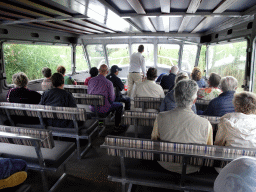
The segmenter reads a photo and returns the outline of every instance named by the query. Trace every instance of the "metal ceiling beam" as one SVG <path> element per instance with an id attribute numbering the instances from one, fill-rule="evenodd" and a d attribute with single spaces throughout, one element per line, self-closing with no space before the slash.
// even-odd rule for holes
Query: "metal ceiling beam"
<path id="1" fill-rule="evenodd" d="M 162 17 L 163 24 L 165 32 L 168 33 L 169 33 L 170 29 L 170 25 L 169 27 L 170 23 L 170 18 L 168 17 Z"/>
<path id="2" fill-rule="evenodd" d="M 238 1 L 239 0 L 223 0 L 220 4 L 219 3 L 215 9 L 214 9 L 213 13 L 222 13 L 232 5 Z M 211 22 L 213 18 L 204 18 L 196 27 L 191 33 L 195 33 L 197 32 L 206 26 Z"/>
<path id="3" fill-rule="evenodd" d="M 144 9 L 139 1 L 140 0 L 127 0 L 127 1 L 136 12 L 138 14 L 146 14 L 145 10 Z"/>
<path id="4" fill-rule="evenodd" d="M 171 0 L 160 0 L 161 10 L 162 13 L 170 13 L 170 10 Z"/>
<path id="5" fill-rule="evenodd" d="M 10 25 L 19 24 L 32 23 L 32 22 L 36 23 L 48 21 L 57 21 L 55 22 L 60 21 L 71 20 L 71 21 L 75 20 L 79 20 L 88 18 L 89 17 L 85 16 L 80 15 L 80 16 L 69 17 L 57 16 L 59 17 L 50 18 L 46 18 L 42 17 L 37 19 L 21 19 L 19 20 L 2 22 L 0 25 Z"/>
<path id="6" fill-rule="evenodd" d="M 188 8 L 186 13 L 195 13 L 199 7 L 202 1 L 203 0 L 191 0 L 191 1 Z M 178 32 L 183 32 L 186 28 L 191 19 L 191 17 L 184 17 L 180 26 L 178 30 Z"/>
<path id="7" fill-rule="evenodd" d="M 142 17 L 146 17 L 144 16 L 151 17 L 187 17 L 235 17 L 248 16 L 252 14 L 243 14 L 239 12 L 227 12 L 221 13 L 203 12 L 190 13 L 180 12 L 162 13 L 157 12 L 155 13 L 148 13 L 143 15 L 139 15 L 135 13 L 130 13 L 120 14 L 120 17 L 123 18 L 132 18 L 137 17 L 135 18 Z"/>
<path id="8" fill-rule="evenodd" d="M 247 15 L 248 14 L 253 15 L 251 14 L 256 14 L 256 5 L 252 7 L 242 13 L 242 15 Z"/>
<path id="9" fill-rule="evenodd" d="M 139 31 L 142 32 L 142 29 L 138 26 L 136 25 L 138 24 L 136 24 L 131 20 L 127 18 L 128 19 L 125 19 L 128 23 Z"/>
<path id="10" fill-rule="evenodd" d="M 141 18 L 143 19 L 143 21 L 149 29 L 151 32 L 156 32 L 156 30 L 150 18 L 146 17 Z"/>

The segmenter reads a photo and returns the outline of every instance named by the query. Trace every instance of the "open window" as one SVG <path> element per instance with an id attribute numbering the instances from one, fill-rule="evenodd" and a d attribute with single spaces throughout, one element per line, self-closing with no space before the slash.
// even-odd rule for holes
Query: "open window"
<path id="1" fill-rule="evenodd" d="M 76 72 L 83 71 L 85 71 L 89 69 L 89 66 L 85 57 L 85 56 L 84 52 L 83 47 L 82 45 L 78 45 L 77 47 L 76 45 Z"/>
<path id="2" fill-rule="evenodd" d="M 195 65 L 195 62 L 198 48 L 197 45 L 189 45 L 185 44 L 183 47 L 183 51 L 181 65 L 181 70 L 185 71 L 192 72 L 193 69 Z"/>
<path id="3" fill-rule="evenodd" d="M 124 66 L 129 66 L 129 62 L 130 58 L 129 57 L 128 44 L 109 44 L 106 46 L 107 50 L 108 57 L 110 68 L 113 65 L 117 65 L 121 67 Z"/>
<path id="4" fill-rule="evenodd" d="M 180 47 L 179 45 L 175 44 L 158 44 L 158 60 L 157 65 L 158 67 L 171 68 L 173 66 L 178 66 L 179 53 Z"/>
<path id="5" fill-rule="evenodd" d="M 87 45 L 86 48 L 88 53 L 91 66 L 91 67 L 95 67 L 99 68 L 100 66 L 101 65 L 105 63 L 106 65 L 106 62 L 103 49 L 103 45 L 102 44 L 99 44 L 95 45 Z"/>

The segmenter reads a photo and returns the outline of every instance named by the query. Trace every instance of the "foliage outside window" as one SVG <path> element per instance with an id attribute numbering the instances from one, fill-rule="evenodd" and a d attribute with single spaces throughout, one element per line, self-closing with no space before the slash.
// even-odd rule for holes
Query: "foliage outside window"
<path id="1" fill-rule="evenodd" d="M 146 66 L 154 66 L 154 45 L 152 44 L 143 44 L 144 46 L 144 52 L 142 54 L 145 58 L 145 62 Z M 140 44 L 132 44 L 132 53 L 137 52 L 138 52 L 138 49 L 139 45 L 142 45 Z"/>
<path id="2" fill-rule="evenodd" d="M 209 46 L 208 69 L 208 76 L 211 72 L 215 72 L 222 76 L 222 77 L 227 76 L 231 76 L 235 77 L 238 81 L 238 87 L 237 91 L 239 92 L 243 90 L 241 87 L 243 84 L 245 72 L 246 58 L 247 41 L 244 41 L 243 42 L 239 42 L 226 44 L 219 45 Z"/>
<path id="3" fill-rule="evenodd" d="M 204 45 L 202 45 L 201 48 L 199 60 L 198 67 L 200 68 L 201 72 L 203 72 L 206 70 L 206 46 Z M 205 74 L 203 73 L 203 77 Z"/>
<path id="4" fill-rule="evenodd" d="M 66 69 L 66 73 L 71 72 L 71 47 L 67 46 L 40 45 L 20 44 L 6 43 L 3 45 L 4 53 L 4 57 L 6 77 L 7 84 L 12 84 L 12 75 L 18 72 L 24 72 L 28 76 L 29 80 L 41 79 L 43 76 L 40 70 L 44 67 L 47 67 L 51 69 L 54 74 L 58 66 L 63 65 Z"/>
<path id="5" fill-rule="evenodd" d="M 157 65 L 160 67 L 166 67 L 170 68 L 172 66 L 178 66 L 179 52 L 180 46 L 176 44 L 158 44 L 158 60 Z"/>
<path id="6" fill-rule="evenodd" d="M 106 46 L 107 50 L 108 57 L 109 63 L 110 66 L 114 65 L 118 65 L 127 66 L 129 65 L 129 57 L 128 44 L 110 44 Z"/>
<path id="7" fill-rule="evenodd" d="M 196 57 L 198 47 L 196 46 L 198 45 L 184 45 L 183 48 L 183 52 L 181 66 L 181 70 L 188 71 L 188 72 L 192 72 L 193 67 L 194 69 Z"/>
<path id="8" fill-rule="evenodd" d="M 100 44 L 96 44 L 98 45 L 87 45 L 86 48 L 88 53 L 91 66 L 91 67 L 95 67 L 99 68 L 101 64 L 106 64 L 103 48 L 104 47 Z"/>
<path id="9" fill-rule="evenodd" d="M 88 66 L 87 60 L 86 60 L 83 48 L 83 46 L 76 46 L 76 71 L 83 71 L 88 70 L 89 67 Z"/>

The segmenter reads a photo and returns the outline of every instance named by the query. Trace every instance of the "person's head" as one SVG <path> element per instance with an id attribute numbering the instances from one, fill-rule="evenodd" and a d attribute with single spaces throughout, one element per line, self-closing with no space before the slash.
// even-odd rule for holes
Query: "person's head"
<path id="1" fill-rule="evenodd" d="M 176 103 L 178 107 L 191 107 L 192 105 L 196 100 L 197 96 L 198 86 L 196 82 L 192 80 L 186 79 L 188 80 L 182 80 L 177 83 L 174 89 L 174 96 Z"/>
<path id="2" fill-rule="evenodd" d="M 233 102 L 235 109 L 236 112 L 240 112 L 246 114 L 256 114 L 256 95 L 254 93 L 243 91 L 245 92 L 238 93 L 234 95 Z"/>
<path id="3" fill-rule="evenodd" d="M 231 76 L 228 76 L 221 78 L 220 85 L 220 87 L 223 92 L 230 91 L 235 91 L 237 88 L 238 83 L 236 78 L 235 78 Z"/>
<path id="4" fill-rule="evenodd" d="M 185 79 L 189 79 L 189 77 L 187 73 L 185 72 L 181 72 L 177 74 L 175 78 L 175 84 L 176 84 L 180 81 Z"/>
<path id="5" fill-rule="evenodd" d="M 155 79 L 157 76 L 157 69 L 152 67 L 150 67 L 147 72 L 147 80 L 155 80 Z"/>
<path id="6" fill-rule="evenodd" d="M 194 67 L 194 69 L 192 71 L 191 76 L 193 80 L 198 81 L 202 78 L 202 74 L 200 68 L 196 67 Z"/>
<path id="7" fill-rule="evenodd" d="M 51 73 L 51 69 L 47 67 L 45 67 L 42 69 L 42 73 L 44 77 L 49 78 L 50 78 L 52 74 Z"/>
<path id="8" fill-rule="evenodd" d="M 66 70 L 64 66 L 58 66 L 57 71 L 59 73 L 63 75 L 65 75 Z"/>
<path id="9" fill-rule="evenodd" d="M 253 157 L 248 157 L 244 156 L 246 157 L 241 157 L 234 160 L 224 167 L 219 174 L 216 179 L 214 183 L 214 192 L 255 192 L 256 186 L 256 159 Z"/>
<path id="10" fill-rule="evenodd" d="M 104 76 L 106 76 L 108 73 L 108 66 L 106 64 L 102 64 L 99 69 L 99 73 Z"/>
<path id="11" fill-rule="evenodd" d="M 140 53 L 144 52 L 144 46 L 143 45 L 139 45 L 138 49 L 138 53 L 139 51 Z"/>
<path id="12" fill-rule="evenodd" d="M 209 87 L 218 87 L 220 83 L 221 77 L 221 76 L 216 73 L 211 73 L 208 81 L 209 85 Z"/>
<path id="13" fill-rule="evenodd" d="M 98 74 L 98 69 L 96 67 L 92 67 L 89 72 L 91 76 L 92 77 L 96 77 Z"/>
<path id="14" fill-rule="evenodd" d="M 16 86 L 17 87 L 26 87 L 28 83 L 29 80 L 25 73 L 21 72 L 19 72 L 17 73 L 12 76 L 12 80 L 13 82 Z"/>
<path id="15" fill-rule="evenodd" d="M 57 88 L 64 85 L 64 78 L 62 74 L 60 73 L 54 73 L 51 78 L 53 86 L 56 88 Z"/>
<path id="16" fill-rule="evenodd" d="M 120 68 L 116 65 L 113 65 L 111 68 L 111 73 L 118 75 L 119 71 L 122 71 L 122 68 Z"/>
<path id="17" fill-rule="evenodd" d="M 177 66 L 172 66 L 171 71 L 170 69 L 170 73 L 172 73 L 176 75 L 178 73 L 179 69 Z"/>

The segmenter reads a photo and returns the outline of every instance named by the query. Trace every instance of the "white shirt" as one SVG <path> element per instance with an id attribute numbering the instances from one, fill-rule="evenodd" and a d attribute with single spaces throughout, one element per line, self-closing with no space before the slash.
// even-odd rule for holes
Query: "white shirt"
<path id="1" fill-rule="evenodd" d="M 144 80 L 146 81 L 137 84 L 135 90 L 135 97 L 149 97 L 160 98 L 164 98 L 165 96 L 164 92 L 161 86 L 157 84 L 156 84 L 154 80 Z"/>
<path id="2" fill-rule="evenodd" d="M 130 58 L 130 61 L 129 72 L 141 72 L 141 69 L 143 74 L 145 77 L 146 75 L 146 69 L 144 56 L 139 52 L 135 53 L 133 53 Z"/>

